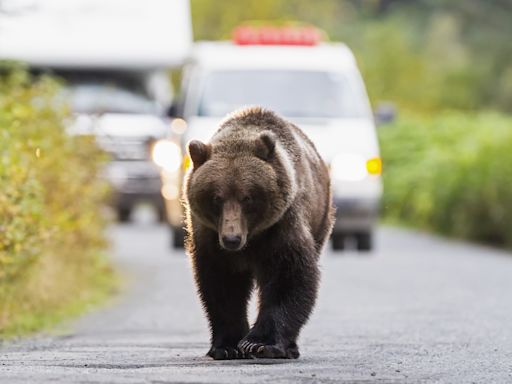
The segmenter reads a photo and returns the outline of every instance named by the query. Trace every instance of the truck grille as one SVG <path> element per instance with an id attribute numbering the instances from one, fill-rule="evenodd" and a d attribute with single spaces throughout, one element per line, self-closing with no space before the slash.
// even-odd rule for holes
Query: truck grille
<path id="1" fill-rule="evenodd" d="M 149 137 L 114 137 L 111 136 L 107 137 L 98 137 L 98 143 L 101 148 L 112 155 L 115 160 L 146 160 L 150 159 L 150 146 L 153 138 Z"/>

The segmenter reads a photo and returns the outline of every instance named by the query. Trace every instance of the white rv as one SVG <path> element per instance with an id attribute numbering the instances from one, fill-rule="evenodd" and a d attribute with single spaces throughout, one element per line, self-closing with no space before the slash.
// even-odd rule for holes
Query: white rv
<path id="1" fill-rule="evenodd" d="M 65 94 L 75 115 L 74 123 L 68 128 L 71 134 L 94 134 L 100 146 L 112 155 L 112 160 L 104 173 L 113 186 L 115 206 L 121 221 L 129 220 L 133 206 L 142 200 L 154 204 L 161 217 L 165 218 L 161 188 L 160 169 L 150 159 L 151 143 L 166 136 L 169 130 L 169 120 L 166 115 L 173 96 L 167 69 L 181 66 L 189 55 L 192 42 L 191 18 L 188 0 L 72 0 L 3 0 L 0 15 L 0 58 L 25 62 L 34 73 L 49 72 L 65 80 Z"/>

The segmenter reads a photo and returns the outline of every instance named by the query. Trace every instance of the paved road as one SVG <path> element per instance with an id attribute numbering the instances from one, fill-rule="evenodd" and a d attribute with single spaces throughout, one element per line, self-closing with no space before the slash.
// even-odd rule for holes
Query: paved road
<path id="1" fill-rule="evenodd" d="M 301 339 L 302 356 L 298 361 L 267 360 L 214 362 L 204 357 L 208 344 L 207 327 L 194 292 L 189 265 L 183 253 L 170 253 L 166 228 L 145 224 L 113 227 L 112 233 L 116 261 L 127 278 L 127 293 L 114 301 L 109 307 L 87 316 L 53 336 L 44 336 L 0 348 L 0 383 L 98 383 L 266 383 L 512 383 L 512 255 L 486 248 L 470 246 L 401 230 L 385 228 L 379 231 L 378 252 L 370 255 L 324 253 L 323 258 L 323 281 L 318 306 Z"/>

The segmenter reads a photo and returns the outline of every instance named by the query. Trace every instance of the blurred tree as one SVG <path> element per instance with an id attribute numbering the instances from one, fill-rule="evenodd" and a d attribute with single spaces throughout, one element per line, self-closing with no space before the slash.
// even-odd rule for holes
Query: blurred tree
<path id="1" fill-rule="evenodd" d="M 241 2 L 234 0 L 226 0 L 222 2 L 210 0 L 192 0 L 191 4 L 195 38 L 199 40 L 229 38 L 233 28 L 243 22 L 247 21 L 260 20 L 276 22 L 297 21 L 311 23 L 328 30 L 333 29 L 346 18 L 355 16 L 355 9 L 351 2 L 346 1 L 318 0 L 314 2 L 307 0 L 265 0 L 246 2 Z"/>
<path id="2" fill-rule="evenodd" d="M 492 107 L 512 112 L 512 45 L 509 40 L 512 33 L 512 0 L 315 0 L 265 0 L 246 2 L 235 1 L 191 0 L 194 30 L 196 39 L 224 39 L 229 37 L 234 26 L 249 20 L 262 20 L 274 22 L 297 21 L 311 23 L 326 30 L 333 40 L 343 40 L 353 49 L 361 64 L 372 99 L 391 99 L 407 107 L 430 110 L 440 108 L 457 108 L 468 109 Z"/>

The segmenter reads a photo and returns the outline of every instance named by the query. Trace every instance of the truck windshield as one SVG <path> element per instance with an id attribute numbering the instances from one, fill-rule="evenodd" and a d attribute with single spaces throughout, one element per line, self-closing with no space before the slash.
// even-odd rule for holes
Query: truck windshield
<path id="1" fill-rule="evenodd" d="M 273 110 L 287 117 L 305 118 L 312 117 L 319 118 L 365 117 L 368 111 L 362 91 L 357 89 L 357 84 L 351 84 L 344 74 L 315 71 L 283 70 L 237 70 L 235 71 L 220 71 L 212 72 L 206 77 L 202 94 L 200 98 L 198 114 L 202 116 L 222 116 L 240 107 L 250 105 L 259 105 Z"/>
<path id="2" fill-rule="evenodd" d="M 100 84 L 73 84 L 67 90 L 68 96 L 73 112 L 90 114 L 97 113 L 124 113 L 147 114 L 154 114 L 158 112 L 157 105 L 152 101 L 143 95 L 115 86 L 111 86 Z"/>

